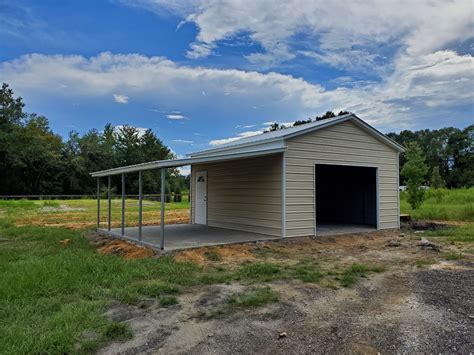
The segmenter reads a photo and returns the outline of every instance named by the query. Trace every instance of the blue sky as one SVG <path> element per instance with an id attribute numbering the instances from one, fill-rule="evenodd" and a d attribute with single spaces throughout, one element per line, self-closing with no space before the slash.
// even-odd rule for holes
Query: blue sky
<path id="1" fill-rule="evenodd" d="M 142 128 L 150 128 L 179 155 L 259 132 L 271 122 L 288 122 L 314 116 L 329 110 L 349 110 L 384 132 L 450 126 L 464 127 L 473 123 L 474 52 L 473 4 L 469 1 L 380 1 L 338 2 L 294 0 L 282 2 L 240 0 L 204 1 L 143 0 L 9 1 L 0 0 L 0 80 L 9 83 L 16 93 L 24 98 L 27 111 L 47 115 L 54 131 L 66 136 L 71 129 L 83 133 L 93 128 L 101 129 L 107 122 L 117 125 L 129 124 Z"/>

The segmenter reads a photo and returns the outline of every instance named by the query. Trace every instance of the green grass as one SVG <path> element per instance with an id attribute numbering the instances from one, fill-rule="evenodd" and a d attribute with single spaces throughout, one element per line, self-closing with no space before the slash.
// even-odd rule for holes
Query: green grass
<path id="1" fill-rule="evenodd" d="M 462 188 L 460 189 L 454 189 L 450 190 L 446 189 L 430 189 L 426 191 L 425 199 L 420 208 L 413 211 L 406 200 L 407 196 L 406 192 L 400 192 L 400 204 L 401 212 L 409 214 L 413 219 L 441 220 L 464 221 L 474 221 L 474 188 Z"/>
<path id="2" fill-rule="evenodd" d="M 2 353 L 67 353 L 74 352 L 75 344 L 82 343 L 82 348 L 92 350 L 104 342 L 126 333 L 121 330 L 103 315 L 110 300 L 117 299 L 126 303 L 133 303 L 145 298 L 156 298 L 168 304 L 181 288 L 201 283 L 206 275 L 215 273 L 191 263 L 176 261 L 170 257 L 154 258 L 138 260 L 125 260 L 116 256 L 99 254 L 80 232 L 68 229 L 25 226 L 16 228 L 10 221 L 0 220 L 0 235 L 9 239 L 0 243 L 0 337 L 0 348 Z M 85 331 L 91 332 L 97 335 L 95 340 L 80 339 Z M 58 242 L 66 238 L 73 240 L 67 247 Z M 206 282 L 220 281 L 220 279 L 205 279 Z"/>
<path id="3" fill-rule="evenodd" d="M 76 224 L 78 228 L 90 228 L 94 227 L 97 216 L 97 201 L 93 199 L 78 199 L 76 200 L 45 200 L 41 201 L 21 200 L 0 200 L 0 216 L 4 215 L 7 218 L 17 224 L 33 224 L 37 225 L 60 224 L 68 224 L 72 223 Z M 144 223 L 160 223 L 160 202 L 144 200 L 143 203 L 143 219 Z M 126 225 L 132 226 L 138 224 L 138 203 L 136 199 L 126 199 L 125 217 Z M 167 212 L 177 214 L 186 217 L 190 206 L 185 195 L 182 202 L 174 203 L 175 202 L 167 203 L 165 207 Z M 113 222 L 118 223 L 121 218 L 121 199 L 113 199 L 111 211 Z M 108 201 L 102 198 L 101 203 L 101 222 L 106 226 Z"/>
<path id="4" fill-rule="evenodd" d="M 208 260 L 213 261 L 218 261 L 222 260 L 222 256 L 220 254 L 217 250 L 213 249 L 205 252 L 204 255 Z"/>
<path id="5" fill-rule="evenodd" d="M 474 243 L 474 224 L 469 224 L 447 228 L 425 231 L 424 234 L 425 236 L 444 238 L 448 241 L 459 242 L 463 242 Z"/>
<path id="6" fill-rule="evenodd" d="M 176 296 L 163 296 L 160 300 L 160 305 L 165 306 L 173 305 L 178 304 L 178 300 Z"/>
<path id="7" fill-rule="evenodd" d="M 254 288 L 230 297 L 228 301 L 229 304 L 235 307 L 246 308 L 258 307 L 274 302 L 278 301 L 278 294 L 269 287 L 261 287 L 257 288 Z"/>
<path id="8" fill-rule="evenodd" d="M 418 268 L 422 268 L 426 266 L 431 265 L 436 263 L 436 260 L 429 258 L 427 259 L 420 259 L 416 260 L 415 264 Z"/>
<path id="9" fill-rule="evenodd" d="M 351 286 L 356 283 L 359 278 L 366 277 L 369 272 L 373 272 L 378 273 L 386 271 L 383 267 L 377 266 L 369 266 L 362 264 L 354 263 L 348 268 L 342 271 L 336 278 L 340 282 L 343 287 L 347 287 Z"/>
<path id="10" fill-rule="evenodd" d="M 444 254 L 445 259 L 448 260 L 458 260 L 463 258 L 464 257 L 462 253 L 451 252 L 447 252 L 449 253 Z"/>
<path id="11" fill-rule="evenodd" d="M 325 274 L 318 269 L 317 265 L 309 263 L 301 263 L 291 268 L 291 273 L 294 278 L 307 283 L 318 283 Z"/>
<path id="12" fill-rule="evenodd" d="M 282 270 L 280 266 L 274 264 L 266 263 L 250 263 L 241 266 L 237 272 L 238 278 L 245 280 L 250 280 L 269 281 L 277 278 L 282 275 Z"/>
<path id="13" fill-rule="evenodd" d="M 202 311 L 198 313 L 198 318 L 205 319 L 210 319 L 227 315 L 242 309 L 262 307 L 267 304 L 277 302 L 279 299 L 279 295 L 269 287 L 253 287 L 242 292 L 230 296 L 224 304 L 209 311 Z"/>
<path id="14" fill-rule="evenodd" d="M 112 339 L 114 340 L 118 339 L 122 340 L 132 338 L 133 336 L 132 330 L 128 324 L 117 322 L 112 322 L 106 326 L 103 332 L 104 337 L 108 339 Z"/>

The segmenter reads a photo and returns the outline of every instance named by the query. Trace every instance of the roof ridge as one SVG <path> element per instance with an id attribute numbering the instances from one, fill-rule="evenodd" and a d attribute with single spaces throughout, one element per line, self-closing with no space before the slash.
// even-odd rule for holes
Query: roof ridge
<path id="1" fill-rule="evenodd" d="M 258 134 L 247 137 L 243 137 L 230 142 L 219 145 L 215 147 L 194 152 L 187 154 L 189 156 L 208 153 L 224 150 L 241 146 L 241 145 L 253 142 L 257 144 L 273 139 L 281 138 L 284 139 L 284 137 L 288 135 L 296 132 L 303 131 L 308 128 L 311 128 L 331 122 L 339 120 L 345 119 L 350 116 L 357 117 L 354 113 L 350 113 L 338 116 L 321 120 L 316 120 L 303 124 L 283 128 L 273 131 L 268 131 Z M 264 136 L 269 138 L 260 139 L 257 137 L 262 137 Z"/>

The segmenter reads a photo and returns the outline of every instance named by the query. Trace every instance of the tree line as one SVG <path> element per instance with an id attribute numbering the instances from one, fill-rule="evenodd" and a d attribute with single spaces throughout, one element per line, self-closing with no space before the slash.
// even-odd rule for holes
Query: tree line
<path id="1" fill-rule="evenodd" d="M 15 97 L 13 90 L 5 82 L 0 89 L 0 194 L 7 195 L 52 194 L 94 194 L 96 190 L 96 180 L 90 177 L 90 172 L 158 160 L 176 158 L 171 150 L 162 143 L 150 129 L 140 133 L 135 127 L 125 126 L 117 128 L 108 123 L 102 131 L 93 129 L 82 136 L 73 130 L 66 140 L 51 130 L 48 120 L 45 116 L 24 112 L 24 103 L 21 97 Z M 181 189 L 189 187 L 189 179 L 180 175 L 177 169 L 168 169 L 166 190 L 168 195 L 171 191 L 179 193 Z M 160 189 L 160 175 L 158 170 L 143 172 L 143 185 L 144 193 L 158 193 Z M 127 194 L 136 194 L 138 190 L 138 174 L 126 174 Z M 112 179 L 113 191 L 120 191 L 121 177 L 116 175 Z"/>
<path id="2" fill-rule="evenodd" d="M 45 116 L 24 112 L 24 104 L 22 98 L 15 96 L 13 91 L 5 82 L 0 89 L 0 195 L 59 194 L 94 194 L 96 190 L 96 181 L 90 177 L 89 172 L 158 160 L 173 159 L 174 155 L 150 129 L 142 132 L 131 126 L 115 127 L 108 123 L 101 131 L 93 129 L 82 135 L 73 130 L 65 140 L 50 129 L 48 120 Z M 462 129 L 451 127 L 435 130 L 403 131 L 399 133 L 389 133 L 388 136 L 403 146 L 417 145 L 426 167 L 420 179 L 426 186 L 435 183 L 450 188 L 474 186 L 474 124 Z M 189 188 L 189 177 L 181 176 L 177 169 L 167 169 L 167 179 L 166 192 L 179 194 L 181 189 Z M 144 193 L 158 193 L 160 189 L 160 175 L 158 170 L 143 172 Z M 324 115 L 294 122 L 295 126 L 313 121 L 331 118 L 349 113 L 345 110 L 338 113 L 328 111 Z M 127 194 L 136 194 L 138 189 L 138 174 L 127 174 Z M 120 191 L 120 176 L 113 176 L 112 183 L 114 191 Z M 406 164 L 407 154 L 400 155 L 400 170 Z M 270 131 L 286 128 L 275 123 L 270 127 Z M 400 181 L 404 185 L 408 178 L 403 174 Z"/>
<path id="3" fill-rule="evenodd" d="M 422 176 L 422 184 L 430 186 L 434 180 L 441 185 L 449 188 L 470 187 L 474 187 L 474 125 L 470 125 L 462 129 L 450 127 L 434 130 L 425 129 L 416 131 L 404 130 L 399 133 L 390 133 L 386 135 L 404 147 L 409 147 L 413 145 L 419 148 L 421 157 L 426 164 L 426 170 Z M 406 152 L 400 155 L 400 170 L 406 163 L 408 154 Z M 402 173 L 401 180 L 401 184 L 405 185 L 406 181 L 405 177 Z M 412 151 L 418 149 L 412 147 Z"/>

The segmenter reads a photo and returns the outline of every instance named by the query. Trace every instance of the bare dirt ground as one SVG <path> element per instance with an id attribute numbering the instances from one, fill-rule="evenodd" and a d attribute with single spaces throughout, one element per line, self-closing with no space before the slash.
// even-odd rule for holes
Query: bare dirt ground
<path id="1" fill-rule="evenodd" d="M 157 301 L 151 299 L 134 306 L 118 304 L 111 305 L 106 315 L 113 320 L 127 322 L 134 330 L 134 338 L 125 342 L 109 344 L 101 350 L 101 354 L 172 353 L 206 354 L 269 353 L 346 353 L 361 354 L 390 353 L 459 353 L 468 354 L 474 352 L 474 257 L 468 253 L 460 260 L 446 260 L 446 252 L 463 250 L 463 243 L 443 244 L 441 252 L 421 248 L 412 236 L 401 237 L 399 231 L 328 237 L 288 239 L 284 241 L 217 247 L 222 259 L 216 263 L 231 267 L 246 261 L 263 260 L 267 262 L 289 264 L 308 259 L 315 260 L 326 270 L 335 269 L 356 263 L 382 266 L 387 270 L 382 273 L 371 273 L 351 287 L 345 288 L 329 283 L 312 284 L 290 279 L 263 283 L 279 293 L 279 301 L 259 308 L 250 308 L 208 319 L 198 315 L 221 307 L 231 295 L 251 287 L 244 283 L 236 283 L 194 287 L 186 290 L 179 297 L 179 304 L 162 308 Z M 177 259 L 194 261 L 200 264 L 215 263 L 204 257 L 208 247 L 174 254 Z"/>

